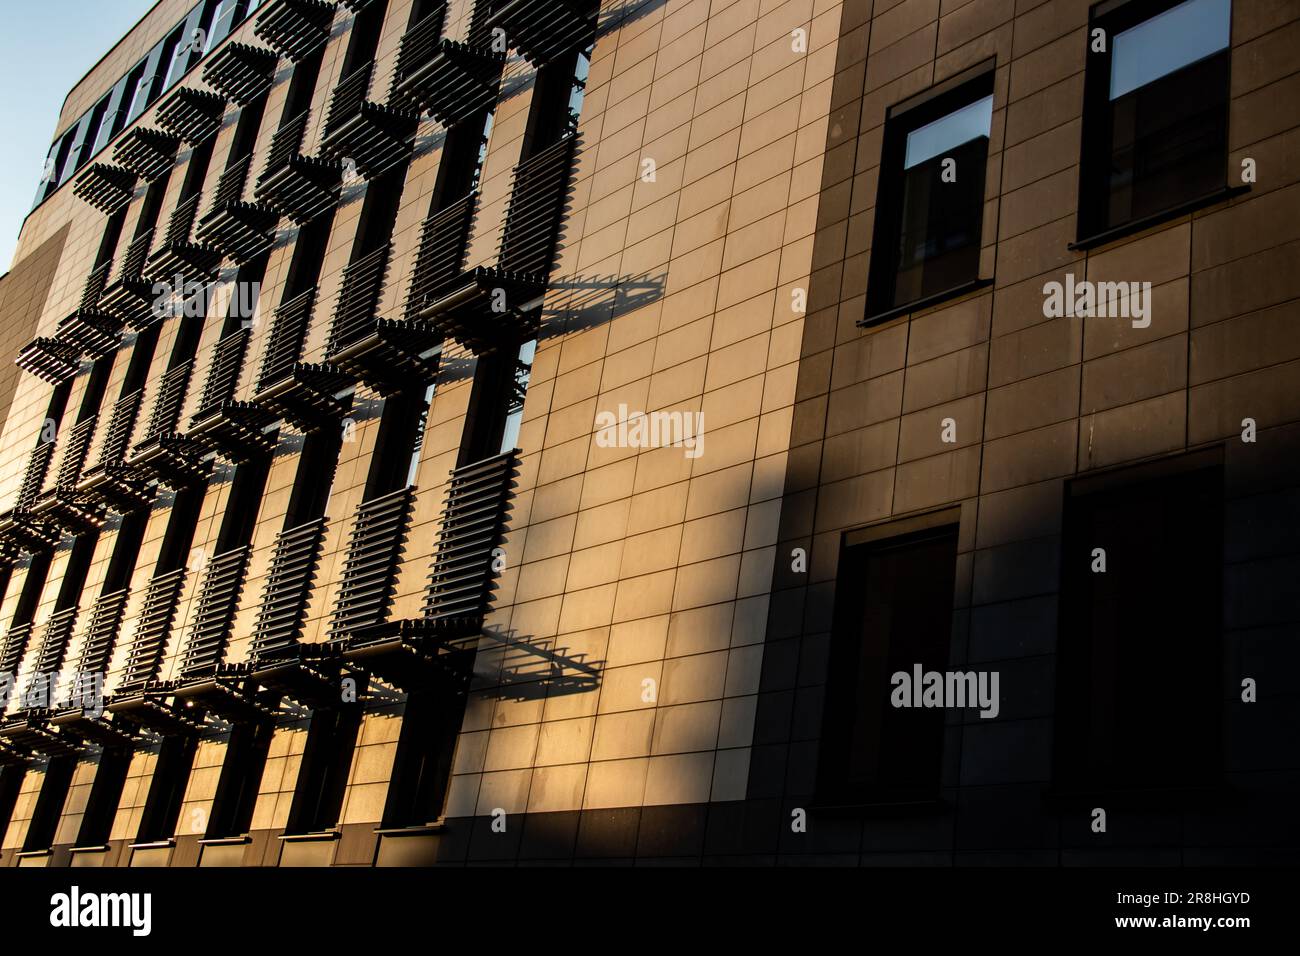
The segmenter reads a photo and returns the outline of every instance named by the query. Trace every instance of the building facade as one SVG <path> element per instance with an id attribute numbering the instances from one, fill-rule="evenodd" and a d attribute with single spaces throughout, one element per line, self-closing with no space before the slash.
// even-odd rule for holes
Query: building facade
<path id="1" fill-rule="evenodd" d="M 1300 717 L 1293 674 L 1300 634 L 1300 269 L 1300 2 L 1276 0 L 228 0 L 161 0 L 70 94 L 17 258 L 50 264 L 34 310 L 0 444 L 0 676 L 0 866 L 284 866 L 518 863 L 1180 864 L 1295 861 Z"/>

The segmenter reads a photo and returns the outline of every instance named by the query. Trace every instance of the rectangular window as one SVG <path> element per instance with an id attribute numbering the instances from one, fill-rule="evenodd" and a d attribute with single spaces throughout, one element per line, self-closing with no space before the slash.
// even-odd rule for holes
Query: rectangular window
<path id="1" fill-rule="evenodd" d="M 29 852 L 49 849 L 52 845 L 78 760 L 75 755 L 63 755 L 50 758 L 46 766 L 42 783 L 23 843 L 23 852 Z"/>
<path id="2" fill-rule="evenodd" d="M 2 841 L 6 833 L 21 790 L 21 786 L 26 773 L 26 768 L 21 766 L 5 766 L 0 768 L 0 841 Z"/>
<path id="3" fill-rule="evenodd" d="M 251 542 L 270 470 L 271 460 L 269 455 L 257 455 L 235 466 L 228 499 L 224 509 L 216 544 L 216 556 L 223 555 L 232 550 L 243 547 Z"/>
<path id="4" fill-rule="evenodd" d="M 824 805 L 906 803 L 937 799 L 941 780 L 945 710 L 938 707 L 895 707 L 893 674 L 946 670 L 949 659 L 958 537 L 957 525 L 947 524 L 858 542 L 847 539 L 840 556 L 817 779 L 817 801 Z"/>
<path id="5" fill-rule="evenodd" d="M 1231 0 L 1132 0 L 1122 4 L 1109 3 L 1094 9 L 1089 35 L 1080 190 L 1079 235 L 1082 240 L 1218 195 L 1226 188 L 1230 52 Z"/>
<path id="6" fill-rule="evenodd" d="M 1222 467 L 1193 457 L 1070 482 L 1065 502 L 1057 689 L 1056 787 L 1067 792 L 1174 789 L 1209 784 L 1220 771 L 1223 520 Z"/>
<path id="7" fill-rule="evenodd" d="M 250 827 L 261 780 L 274 731 L 274 722 L 270 720 L 236 725 L 230 735 L 205 834 L 208 840 L 245 834 Z"/>
<path id="8" fill-rule="evenodd" d="M 477 364 L 458 467 L 512 450 L 517 446 L 525 399 L 536 349 L 536 340 L 530 340 L 516 350 L 507 349 L 481 358 Z"/>
<path id="9" fill-rule="evenodd" d="M 432 383 L 420 391 L 399 393 L 385 398 L 379 429 L 368 475 L 364 501 L 371 501 L 414 484 L 417 472 L 427 418 L 435 387 Z"/>
<path id="10" fill-rule="evenodd" d="M 293 487 L 285 518 L 284 529 L 290 530 L 325 516 L 335 479 L 342 442 L 342 429 L 335 427 L 324 427 L 308 434 L 303 438 Z"/>
<path id="11" fill-rule="evenodd" d="M 193 736 L 172 736 L 164 739 L 160 746 L 135 842 L 150 843 L 172 838 L 175 834 L 185 791 L 197 749 L 197 738 Z"/>
<path id="12" fill-rule="evenodd" d="M 959 78 L 892 108 L 887 115 L 877 193 L 877 204 L 867 301 L 867 317 L 883 316 L 969 286 L 979 279 L 986 172 L 993 108 L 993 73 L 991 64 L 975 68 L 978 75 Z"/>
<path id="13" fill-rule="evenodd" d="M 176 492 L 154 572 L 155 577 L 177 570 L 187 563 L 208 483 L 204 482 Z"/>
<path id="14" fill-rule="evenodd" d="M 220 0 L 216 7 L 212 20 L 212 26 L 208 33 L 203 51 L 205 56 L 231 32 L 235 25 L 243 19 L 245 0 Z"/>
<path id="15" fill-rule="evenodd" d="M 592 47 L 556 58 L 539 69 L 536 77 L 530 109 L 528 129 L 522 158 L 526 159 L 537 154 L 577 129 L 589 71 Z"/>
<path id="16" fill-rule="evenodd" d="M 312 716 L 285 832 L 292 835 L 320 832 L 337 824 L 342 808 L 348 775 L 361 721 L 361 707 L 356 704 L 343 704 L 336 707 L 316 709 Z"/>
<path id="17" fill-rule="evenodd" d="M 417 688 L 408 694 L 383 817 L 383 826 L 394 828 L 421 826 L 435 822 L 441 815 L 447 786 L 450 776 L 456 741 L 463 721 L 465 697 L 451 688 Z"/>
<path id="18" fill-rule="evenodd" d="M 102 752 L 77 836 L 77 845 L 81 847 L 95 847 L 107 844 L 132 760 L 132 752 L 126 748 L 110 748 Z"/>

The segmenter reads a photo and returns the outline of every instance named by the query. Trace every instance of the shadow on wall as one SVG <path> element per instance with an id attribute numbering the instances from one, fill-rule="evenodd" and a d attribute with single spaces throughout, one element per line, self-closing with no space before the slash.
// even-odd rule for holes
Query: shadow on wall
<path id="1" fill-rule="evenodd" d="M 568 647 L 558 646 L 558 639 L 552 638 L 534 642 L 509 630 L 505 631 L 485 629 L 479 647 L 476 663 L 476 677 L 491 684 L 488 696 L 504 700 L 526 701 L 595 691 L 599 689 L 604 660 L 589 661 L 585 652 L 573 654 Z M 485 661 L 496 662 L 489 672 L 482 667 Z"/>

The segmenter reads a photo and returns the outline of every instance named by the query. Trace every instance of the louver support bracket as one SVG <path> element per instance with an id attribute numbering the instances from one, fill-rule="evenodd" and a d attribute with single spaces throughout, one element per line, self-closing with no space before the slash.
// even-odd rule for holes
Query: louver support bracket
<path id="1" fill-rule="evenodd" d="M 518 451 L 511 451 L 453 470 L 448 491 L 424 608 L 425 618 L 432 620 L 482 620 L 487 613 L 495 587 L 494 550 L 503 543 L 519 466 Z"/>
<path id="2" fill-rule="evenodd" d="M 74 195 L 107 215 L 111 215 L 131 201 L 137 177 L 135 173 L 125 167 L 103 163 L 98 163 L 92 165 L 80 175 L 73 190 Z"/>
<path id="3" fill-rule="evenodd" d="M 445 9 L 426 16 L 402 37 L 388 102 L 410 109 L 427 112 L 445 126 L 449 127 L 482 109 L 494 97 L 506 57 L 505 53 L 441 37 Z"/>
<path id="4" fill-rule="evenodd" d="M 342 169 L 341 164 L 295 153 L 279 169 L 268 173 L 257 183 L 258 199 L 279 214 L 302 226 L 311 222 L 338 202 L 342 183 Z"/>
<path id="5" fill-rule="evenodd" d="M 504 33 L 508 44 L 518 50 L 535 66 L 539 66 L 562 54 L 585 45 L 594 35 L 597 4 L 585 3 L 580 0 L 506 0 L 497 4 L 484 20 L 485 30 L 500 28 Z"/>
<path id="6" fill-rule="evenodd" d="M 203 80 L 217 92 L 242 107 L 246 107 L 271 88 L 279 58 L 278 52 L 247 44 L 232 41 L 211 57 L 203 72 Z"/>
<path id="7" fill-rule="evenodd" d="M 166 132 L 148 127 L 136 127 L 126 133 L 114 149 L 114 159 L 118 165 L 127 169 L 146 181 L 152 181 L 171 168 L 181 143 L 177 137 Z"/>
<path id="8" fill-rule="evenodd" d="M 360 505 L 357 511 L 347 551 L 336 605 L 330 627 L 331 637 L 338 637 L 384 620 L 390 607 L 414 499 L 412 488 L 404 488 Z"/>
<path id="9" fill-rule="evenodd" d="M 294 363 L 288 375 L 257 395 L 256 403 L 272 415 L 280 417 L 302 432 L 309 432 L 333 425 L 343 418 L 348 408 L 347 395 L 353 388 L 352 380 L 334 365 L 321 363 Z"/>
<path id="10" fill-rule="evenodd" d="M 408 691 L 436 685 L 454 693 L 464 692 L 469 686 L 481 621 L 468 619 L 417 620 L 396 621 L 357 630 L 339 643 L 341 657 L 392 686 Z"/>
<path id="11" fill-rule="evenodd" d="M 59 324 L 56 335 L 59 340 L 76 347 L 81 354 L 98 357 L 112 353 L 121 344 L 123 328 L 122 322 L 115 316 L 98 309 L 81 308 L 70 315 Z"/>
<path id="12" fill-rule="evenodd" d="M 296 63 L 311 53 L 328 39 L 336 10 L 335 4 L 324 0 L 281 0 L 265 12 L 255 23 L 254 33 L 282 56 Z"/>
<path id="13" fill-rule="evenodd" d="M 283 656 L 297 646 L 306 617 L 308 598 L 314 581 L 322 547 L 327 518 L 319 518 L 294 528 L 281 531 L 276 540 L 270 570 L 258 614 L 252 645 L 252 659 L 262 661 Z"/>
<path id="14" fill-rule="evenodd" d="M 16 750 L 34 752 L 53 757 L 75 753 L 78 748 L 75 743 L 62 735 L 49 730 L 45 720 L 35 717 L 23 717 L 10 720 L 0 726 L 0 738 Z"/>
<path id="15" fill-rule="evenodd" d="M 326 121 L 321 147 L 321 157 L 336 161 L 350 159 L 362 177 L 370 179 L 396 166 L 410 154 L 413 148 L 413 137 L 420 118 L 416 111 L 377 104 L 368 100 L 374 63 L 368 63 L 340 84 L 334 91 Z"/>
<path id="16" fill-rule="evenodd" d="M 78 370 L 81 353 L 77 346 L 57 338 L 41 336 L 21 349 L 15 361 L 20 368 L 52 384 L 58 384 L 75 375 Z"/>
<path id="17" fill-rule="evenodd" d="M 224 97 L 216 93 L 182 86 L 158 109 L 156 121 L 169 133 L 192 146 L 200 145 L 220 129 L 227 104 Z"/>
<path id="18" fill-rule="evenodd" d="M 232 400 L 223 402 L 206 416 L 193 424 L 188 436 L 209 452 L 213 452 L 234 465 L 273 451 L 275 439 L 267 430 L 275 418 L 256 403 Z"/>
<path id="19" fill-rule="evenodd" d="M 97 717 L 88 714 L 84 708 L 74 708 L 55 713 L 50 718 L 49 723 L 58 728 L 62 734 L 76 739 L 87 745 L 95 745 L 103 747 L 132 747 L 137 741 L 130 724 L 120 725 L 101 716 Z"/>

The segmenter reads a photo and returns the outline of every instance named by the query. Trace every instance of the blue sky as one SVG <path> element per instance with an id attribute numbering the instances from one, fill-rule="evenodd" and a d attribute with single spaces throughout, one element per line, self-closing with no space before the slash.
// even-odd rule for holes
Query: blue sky
<path id="1" fill-rule="evenodd" d="M 4 30 L 0 30 L 0 132 L 0 272 L 9 271 L 23 220 L 29 212 L 64 100 L 72 86 L 154 5 L 155 0 L 0 0 L 7 16 Z"/>

